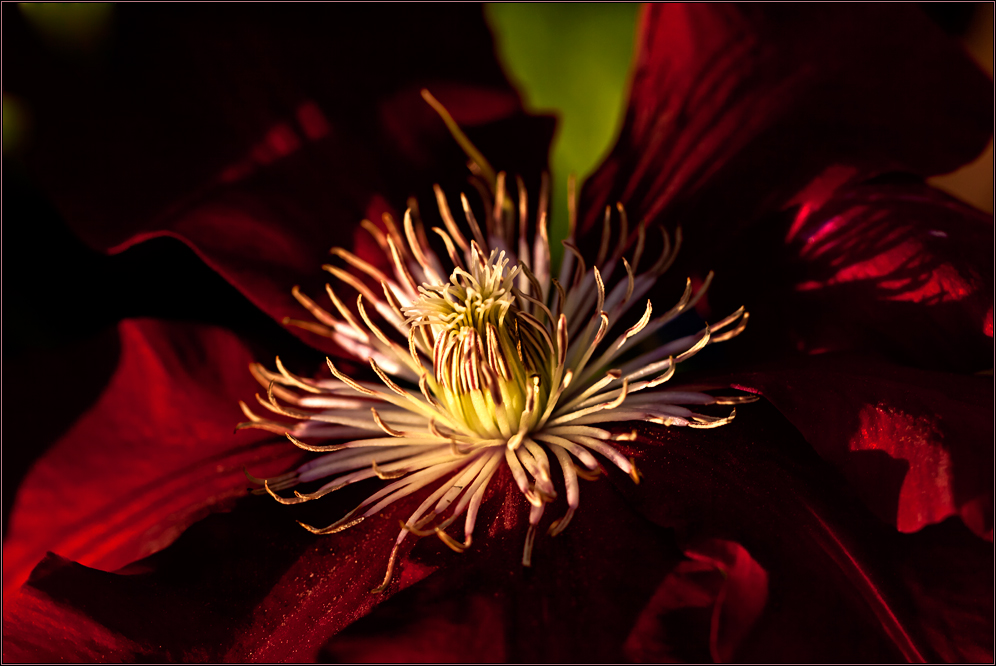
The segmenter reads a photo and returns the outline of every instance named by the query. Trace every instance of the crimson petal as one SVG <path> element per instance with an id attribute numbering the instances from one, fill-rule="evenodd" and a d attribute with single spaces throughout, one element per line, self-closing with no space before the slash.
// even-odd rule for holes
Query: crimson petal
<path id="1" fill-rule="evenodd" d="M 732 231 L 753 224 L 758 214 L 780 209 L 830 166 L 837 166 L 844 183 L 893 170 L 925 175 L 951 171 L 981 153 L 991 132 L 990 82 L 959 47 L 936 28 L 916 8 L 899 6 L 767 5 L 650 5 L 643 19 L 629 108 L 618 144 L 585 189 L 581 209 L 588 212 L 580 227 L 597 229 L 603 206 L 621 200 L 634 218 L 683 225 L 690 245 L 697 254 L 711 250 Z"/>
<path id="2" fill-rule="evenodd" d="M 625 659 L 622 645 L 640 609 L 648 602 L 655 586 L 682 556 L 670 535 L 630 510 L 617 492 L 604 479 L 581 486 L 582 506 L 567 529 L 553 538 L 542 532 L 562 508 L 551 504 L 534 546 L 531 568 L 522 568 L 521 558 L 528 506 L 506 473 L 503 485 L 477 522 L 489 532 L 475 541 L 473 548 L 458 556 L 430 540 L 421 541 L 414 553 L 422 564 L 445 562 L 445 569 L 417 586 L 396 596 L 333 639 L 323 648 L 322 657 L 333 662 L 436 661 L 502 661 L 524 663 L 618 662 Z M 469 625 L 472 617 L 488 623 Z"/>
<path id="3" fill-rule="evenodd" d="M 113 574 L 88 568 L 51 554 L 37 567 L 19 595 L 4 605 L 4 659 L 18 661 L 91 661 L 105 649 L 129 662 L 139 660 L 264 662 L 313 660 L 316 649 L 328 636 L 363 615 L 386 597 L 370 593 L 383 574 L 372 562 L 386 561 L 394 530 L 391 521 L 382 521 L 376 527 L 344 533 L 333 541 L 310 535 L 289 519 L 286 510 L 265 498 L 251 498 L 228 514 L 213 515 L 190 528 L 169 548 Z M 396 587 L 405 587 L 428 575 L 432 569 L 407 564 Z M 65 625 L 53 627 L 45 618 L 51 616 L 64 619 Z"/>
<path id="4" fill-rule="evenodd" d="M 912 532 L 957 514 L 976 534 L 992 539 L 993 388 L 991 379 L 910 369 L 886 364 L 874 359 L 835 354 L 826 354 L 737 376 L 735 386 L 764 395 L 799 429 L 816 452 L 839 468 L 877 516 L 904 532 Z"/>
<path id="5" fill-rule="evenodd" d="M 474 661 L 484 656 L 475 649 L 505 649 L 510 660 L 618 660 L 628 628 L 662 574 L 680 557 L 666 533 L 625 508 L 622 498 L 605 481 L 585 490 L 592 508 L 558 538 L 539 537 L 532 570 L 523 570 L 520 564 L 527 506 L 507 473 L 502 473 L 484 502 L 479 522 L 487 526 L 474 549 L 458 556 L 433 538 L 420 541 L 411 555 L 403 555 L 394 581 L 384 596 L 369 592 L 383 574 L 383 566 L 406 507 L 397 506 L 355 528 L 333 536 L 316 537 L 299 528 L 290 517 L 297 512 L 327 513 L 328 502 L 282 508 L 266 498 L 249 498 L 228 514 L 214 515 L 190 528 L 171 547 L 113 574 L 97 571 L 50 555 L 35 571 L 20 595 L 5 610 L 5 658 L 82 660 L 102 648 L 133 659 L 265 661 L 313 660 L 320 644 L 379 605 L 395 608 L 393 624 L 380 609 L 325 646 L 325 654 L 347 659 L 444 660 L 461 655 Z M 511 641 L 495 624 L 466 626 L 466 618 L 454 619 L 452 605 L 474 609 L 481 618 L 501 620 L 517 638 Z M 595 599 L 609 600 L 619 609 L 609 618 Z M 67 626 L 54 628 L 41 619 L 48 615 L 66 619 Z M 418 630 L 397 632 L 399 606 L 405 614 L 401 622 Z M 441 565 L 447 570 L 406 591 Z M 376 628 L 377 640 L 364 637 L 363 626 Z M 531 610 L 505 615 L 508 607 Z M 385 634 L 393 635 L 393 645 L 384 645 Z M 624 557 L 627 567 L 613 566 Z M 440 627 L 457 631 L 439 634 Z"/>
<path id="6" fill-rule="evenodd" d="M 905 554 L 897 563 L 906 581 L 923 627 L 941 658 L 950 663 L 966 662 L 987 663 L 993 659 L 993 582 L 992 577 L 993 561 L 991 547 L 979 547 L 979 541 L 954 519 L 927 528 L 905 540 Z"/>
<path id="7" fill-rule="evenodd" d="M 189 524 L 245 494 L 244 464 L 258 474 L 283 472 L 299 455 L 283 438 L 253 434 L 232 435 L 233 425 L 241 419 L 237 401 L 259 390 L 246 368 L 253 359 L 248 349 L 232 334 L 220 328 L 145 320 L 124 320 L 118 327 L 122 348 L 117 369 L 98 400 L 32 468 L 20 487 L 3 548 L 3 596 L 17 588 L 48 550 L 92 566 L 113 570 L 167 546 Z"/>
<path id="8" fill-rule="evenodd" d="M 733 248 L 713 255 L 718 277 L 708 295 L 714 312 L 746 304 L 752 315 L 751 328 L 740 343 L 750 353 L 763 355 L 851 350 L 874 352 L 905 364 L 937 369 L 975 371 L 991 367 L 992 362 L 993 228 L 990 217 L 920 183 L 881 179 L 861 185 L 841 188 L 832 194 L 812 192 L 801 198 L 794 214 L 775 219 L 763 230 L 736 236 Z"/>
<path id="9" fill-rule="evenodd" d="M 708 654 L 716 663 L 730 662 L 736 649 L 758 618 L 767 601 L 767 574 L 741 545 L 720 539 L 708 539 L 684 551 L 689 559 L 679 563 L 658 587 L 648 605 L 643 611 L 626 643 L 626 653 L 638 662 L 705 661 L 688 654 L 679 660 L 671 646 L 690 643 L 686 638 L 668 635 L 668 614 L 677 611 L 694 612 L 701 607 L 709 613 L 704 626 L 708 637 L 698 648 L 708 647 Z"/>
<path id="10" fill-rule="evenodd" d="M 769 575 L 769 597 L 766 609 L 735 655 L 745 661 L 917 661 L 951 658 L 950 642 L 938 637 L 951 628 L 972 643 L 962 646 L 963 654 L 992 653 L 992 632 L 977 629 L 993 612 L 959 589 L 987 590 L 992 586 L 991 545 L 957 525 L 943 527 L 958 535 L 947 550 L 929 548 L 940 526 L 931 526 L 925 534 L 904 535 L 876 520 L 852 495 L 844 482 L 768 404 L 761 402 L 741 408 L 734 422 L 716 434 L 641 426 L 632 449 L 645 479 L 637 489 L 616 475 L 617 485 L 637 510 L 659 525 L 672 527 L 689 538 L 719 538 L 740 543 Z M 952 592 L 938 595 L 933 615 L 921 615 L 910 588 L 914 580 L 924 589 L 943 590 L 952 577 L 935 571 L 982 560 L 991 564 L 966 570 Z"/>
<path id="11" fill-rule="evenodd" d="M 981 604 L 977 591 L 991 588 L 991 567 L 974 566 L 953 577 L 945 572 L 963 562 L 991 562 L 991 547 L 956 525 L 931 526 L 917 535 L 899 535 L 874 521 L 771 408 L 759 403 L 746 407 L 721 440 L 678 429 L 644 428 L 633 448 L 647 479 L 638 488 L 622 477 L 585 486 L 586 506 L 566 533 L 537 543 L 532 572 L 522 572 L 517 565 L 523 533 L 523 501 L 504 479 L 485 502 L 481 523 L 492 526 L 481 547 L 457 556 L 430 538 L 419 557 L 405 557 L 394 592 L 445 564 L 448 570 L 393 598 L 325 647 L 328 656 L 360 660 L 384 658 L 383 638 L 390 636 L 406 659 L 462 655 L 461 647 L 419 643 L 419 632 L 451 626 L 457 598 L 475 599 L 467 605 L 490 622 L 474 631 L 461 623 L 455 638 L 492 649 L 497 643 L 481 634 L 504 632 L 507 660 L 609 659 L 622 644 L 658 582 L 677 564 L 678 554 L 663 531 L 630 512 L 613 486 L 654 523 L 708 538 L 737 539 L 769 575 L 770 602 L 735 654 L 744 660 L 878 660 L 952 658 L 952 654 L 986 655 L 990 610 Z M 310 659 L 319 643 L 382 601 L 365 593 L 381 572 L 370 563 L 384 560 L 400 509 L 332 538 L 313 538 L 286 520 L 286 509 L 253 499 L 231 513 L 202 521 L 170 548 L 118 574 L 103 574 L 52 558 L 36 571 L 24 594 L 27 601 L 7 614 L 9 655 L 40 654 L 37 630 L 24 626 L 16 609 L 56 602 L 55 616 L 66 617 L 66 606 L 83 610 L 80 621 L 48 642 L 82 655 L 70 637 L 91 618 L 100 624 L 94 630 L 120 652 L 136 647 L 146 659 Z M 742 618 L 755 615 L 757 594 L 730 593 L 725 600 Z M 951 635 L 963 640 L 952 653 Z M 730 558 L 702 551 L 716 562 Z M 504 621 L 494 624 L 499 602 Z M 931 545 L 947 536 L 945 549 Z M 176 608 L 195 609 L 182 618 Z"/>

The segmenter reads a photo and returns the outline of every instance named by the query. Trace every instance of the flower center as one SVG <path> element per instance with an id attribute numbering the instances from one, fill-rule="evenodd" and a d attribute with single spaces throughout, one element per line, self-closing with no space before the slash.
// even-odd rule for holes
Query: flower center
<path id="1" fill-rule="evenodd" d="M 556 360 L 549 332 L 543 322 L 524 311 L 519 302 L 527 297 L 515 287 L 516 278 L 522 274 L 521 266 L 512 267 L 504 252 L 494 250 L 487 259 L 473 242 L 470 271 L 457 267 L 451 275 L 449 284 L 420 286 L 418 299 L 411 305 L 402 309 L 408 324 L 432 351 L 433 375 L 430 390 L 450 416 L 467 430 L 487 438 L 503 437 L 507 439 L 519 432 L 527 432 L 536 424 L 535 414 L 546 405 Z"/>

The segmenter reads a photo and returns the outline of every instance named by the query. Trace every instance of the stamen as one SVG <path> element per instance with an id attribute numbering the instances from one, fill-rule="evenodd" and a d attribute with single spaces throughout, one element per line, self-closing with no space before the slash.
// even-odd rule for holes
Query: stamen
<path id="1" fill-rule="evenodd" d="M 389 237 L 393 238 L 395 243 L 399 248 L 403 248 L 404 244 L 401 236 L 395 223 L 394 219 L 391 214 L 387 212 L 383 212 L 381 218 L 387 230 Z M 413 210 L 413 214 L 417 215 L 417 210 L 415 207 L 411 207 Z"/>
<path id="2" fill-rule="evenodd" d="M 457 553 L 462 553 L 469 547 L 469 543 L 466 544 L 458 542 L 451 537 L 444 531 L 437 526 L 434 531 L 441 541 Z"/>
<path id="3" fill-rule="evenodd" d="M 289 383 L 310 393 L 320 393 L 321 390 L 305 382 L 288 372 L 282 363 L 278 355 L 275 359 L 275 364 L 278 370 L 281 374 Z"/>
<path id="4" fill-rule="evenodd" d="M 334 376 L 354 390 L 363 394 L 373 396 L 377 396 L 380 395 L 376 392 L 361 386 L 350 378 L 338 371 L 334 365 L 328 357 L 326 357 L 328 367 Z"/>
<path id="5" fill-rule="evenodd" d="M 469 246 L 466 240 L 458 228 L 449 208 L 445 195 L 442 190 L 437 184 L 433 186 L 438 208 L 444 223 L 449 233 L 460 248 L 465 252 L 469 251 Z"/>
<path id="6" fill-rule="evenodd" d="M 494 171 L 488 162 L 466 136 L 445 108 L 431 94 L 428 90 L 422 89 L 421 94 L 423 98 L 438 113 L 457 142 L 468 156 L 479 168 L 486 179 L 492 183 L 496 180 Z"/>
<path id="7" fill-rule="evenodd" d="M 643 219 L 631 235 L 627 214 L 621 202 L 605 207 L 599 247 L 590 268 L 575 241 L 578 218 L 576 177 L 568 178 L 568 232 L 559 280 L 551 276 L 548 232 L 549 176 L 543 173 L 530 237 L 530 199 L 521 176 L 515 175 L 515 192 L 509 191 L 506 172 L 496 173 L 436 99 L 425 90 L 422 96 L 437 112 L 470 159 L 471 182 L 482 197 L 473 203 L 484 214 L 482 228 L 465 193 L 459 193 L 464 220 L 455 218 L 445 191 L 436 184 L 433 189 L 443 226 L 431 228 L 445 248 L 445 254 L 432 250 L 415 199 L 408 200 L 402 225 L 385 212 L 382 227 L 366 220 L 361 223 L 384 255 L 377 260 L 337 247 L 330 252 L 343 261 L 322 267 L 357 293 L 354 311 L 326 284 L 334 309 L 325 309 L 295 286 L 291 293 L 315 321 L 284 321 L 327 338 L 368 366 L 380 382 L 352 379 L 326 359 L 332 378 L 315 379 L 290 373 L 277 357 L 275 373 L 256 363 L 249 370 L 267 392 L 256 399 L 268 411 L 291 419 L 285 423 L 264 419 L 239 402 L 247 420 L 235 429 L 258 428 L 281 435 L 297 448 L 320 455 L 285 474 L 266 479 L 246 475 L 257 487 L 250 491 L 289 505 L 315 500 L 344 487 L 375 479 L 385 482 L 344 517 L 322 528 L 301 523 L 314 534 L 333 534 L 349 528 L 409 496 L 421 498 L 420 506 L 401 525 L 378 593 L 389 588 L 404 538 L 435 536 L 457 553 L 469 548 L 487 486 L 502 465 L 507 465 L 515 485 L 530 505 L 522 562 L 529 567 L 545 505 L 566 500 L 566 510 L 545 531 L 555 536 L 567 528 L 579 507 L 580 480 L 596 481 L 607 459 L 639 484 L 642 474 L 616 443 L 638 442 L 636 430 L 612 433 L 608 425 L 635 421 L 702 429 L 724 426 L 734 418 L 699 414 L 688 405 L 740 405 L 759 399 L 753 395 L 714 396 L 700 391 L 658 389 L 676 373 L 676 366 L 710 344 L 728 340 L 744 331 L 749 316 L 743 307 L 694 335 L 648 345 L 642 343 L 701 299 L 714 276 L 710 272 L 694 294 L 688 279 L 680 300 L 656 319 L 647 293 L 674 261 L 683 238 L 679 227 L 672 236 L 661 227 L 663 249 L 649 270 L 639 269 L 646 247 L 647 222 Z M 645 300 L 645 310 L 636 322 L 607 342 L 608 333 Z M 462 516 L 465 524 L 463 542 L 446 531 Z M 551 458 L 555 458 L 563 477 L 563 492 L 554 485 Z M 294 487 L 320 481 L 315 492 L 303 493 Z"/>
<path id="8" fill-rule="evenodd" d="M 407 433 L 395 430 L 387 425 L 382 419 L 377 411 L 373 406 L 370 410 L 372 414 L 374 421 L 378 427 L 380 427 L 384 432 L 393 437 L 405 437 Z"/>
<path id="9" fill-rule="evenodd" d="M 601 473 L 601 471 L 597 469 L 593 471 L 587 470 L 576 465 L 574 465 L 575 472 L 578 477 L 588 481 L 594 481 L 598 479 Z"/>
<path id="10" fill-rule="evenodd" d="M 537 526 L 543 514 L 545 507 L 544 503 L 532 506 L 529 516 L 529 527 L 526 535 L 522 561 L 522 565 L 527 567 L 531 565 L 531 560 L 532 552 L 537 530 Z"/>
<path id="11" fill-rule="evenodd" d="M 344 520 L 324 528 L 317 528 L 297 520 L 299 524 L 311 533 L 321 535 L 334 534 L 345 530 L 355 526 L 363 521 L 366 517 L 362 516 L 349 522 Z"/>
<path id="12" fill-rule="evenodd" d="M 493 212 L 494 234 L 504 241 L 507 237 L 504 229 L 503 216 L 505 201 L 505 172 L 502 171 L 497 174 L 496 183 L 496 192 Z"/>
<path id="13" fill-rule="evenodd" d="M 429 260 L 422 250 L 422 246 L 417 239 L 412 219 L 412 211 L 410 207 L 405 211 L 404 222 L 404 227 L 409 246 L 417 262 L 422 269 L 427 279 L 436 282 L 441 281 L 441 277 L 433 268 L 430 264 Z"/>
<path id="14" fill-rule="evenodd" d="M 342 323 L 334 318 L 331 314 L 319 306 L 312 300 L 302 293 L 299 286 L 295 285 L 291 290 L 292 296 L 318 320 L 335 331 Z"/>
<path id="15" fill-rule="evenodd" d="M 401 250 L 394 242 L 392 238 L 388 238 L 389 249 L 396 275 L 402 283 L 407 285 L 413 295 L 417 294 L 418 286 L 402 256 Z M 382 282 L 385 286 L 385 294 L 392 293 L 387 289 L 386 282 Z"/>
<path id="16" fill-rule="evenodd" d="M 446 232 L 437 227 L 432 227 L 432 231 L 436 233 L 443 241 L 447 250 L 447 254 L 454 266 L 462 269 L 463 265 L 461 260 L 458 255 L 452 240 Z"/>
<path id="17" fill-rule="evenodd" d="M 327 282 L 326 287 L 326 293 L 332 301 L 336 308 L 344 318 L 350 326 L 352 330 L 356 332 L 360 341 L 364 342 L 368 342 L 369 338 L 368 334 L 362 328 L 351 313 L 338 298 L 331 286 Z"/>
<path id="18" fill-rule="evenodd" d="M 363 260 L 347 250 L 337 247 L 330 248 L 330 253 L 341 258 L 354 267 L 373 278 L 377 283 L 389 281 L 387 276 L 381 271 L 367 262 Z"/>
<path id="19" fill-rule="evenodd" d="M 411 472 L 407 469 L 403 469 L 388 473 L 380 470 L 376 461 L 373 461 L 371 466 L 374 473 L 380 480 L 392 480 L 400 478 Z"/>
<path id="20" fill-rule="evenodd" d="M 320 452 L 318 453 L 337 451 L 345 447 L 338 445 L 329 445 L 317 446 L 308 444 L 298 439 L 289 433 L 284 433 L 288 440 L 297 447 L 310 452 Z"/>
<path id="21" fill-rule="evenodd" d="M 619 241 L 615 253 L 617 257 L 622 256 L 628 242 L 629 231 L 628 228 L 628 217 L 622 202 L 617 202 L 616 205 L 620 220 L 620 232 Z"/>
<path id="22" fill-rule="evenodd" d="M 465 216 L 472 231 L 473 236 L 479 247 L 484 248 L 488 247 L 487 243 L 482 233 L 479 225 L 474 215 L 466 196 L 461 192 L 461 201 Z"/>
<path id="23" fill-rule="evenodd" d="M 381 584 L 371 590 L 371 593 L 376 594 L 382 593 L 386 590 L 392 579 L 399 549 L 399 544 L 396 544 L 392 550 L 388 560 L 388 564 L 385 576 Z"/>
<path id="24" fill-rule="evenodd" d="M 374 224 L 369 219 L 363 219 L 360 224 L 362 228 L 369 232 L 380 247 L 382 251 L 386 252 L 388 248 L 387 243 L 387 236 Z"/>
<path id="25" fill-rule="evenodd" d="M 608 251 L 610 236 L 611 207 L 606 205 L 605 209 L 602 233 L 601 242 L 596 261 L 596 265 L 603 265 L 605 261 Z"/>

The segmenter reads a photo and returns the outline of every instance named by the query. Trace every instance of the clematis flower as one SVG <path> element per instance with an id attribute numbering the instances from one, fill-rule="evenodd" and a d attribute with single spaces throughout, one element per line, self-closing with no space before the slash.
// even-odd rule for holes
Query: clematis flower
<path id="1" fill-rule="evenodd" d="M 464 156 L 418 91 L 429 88 L 495 168 L 523 177 L 515 192 L 538 192 L 551 123 L 525 115 L 497 65 L 476 7 L 433 16 L 404 10 L 323 23 L 310 7 L 302 17 L 254 7 L 237 18 L 212 7 L 186 15 L 121 7 L 119 22 L 144 38 L 119 44 L 110 56 L 135 64 L 162 87 L 134 89 L 129 72 L 19 92 L 37 106 L 39 134 L 30 167 L 76 232 L 93 246 L 118 252 L 159 235 L 176 238 L 275 321 L 321 319 L 298 337 L 329 357 L 337 375 L 323 374 L 324 358 L 246 316 L 233 327 L 145 319 L 121 321 L 119 365 L 95 403 L 36 463 L 21 485 L 4 546 L 4 658 L 8 660 L 413 660 L 610 661 L 622 660 L 987 661 L 992 655 L 992 381 L 975 373 L 992 367 L 992 226 L 989 218 L 923 185 L 923 177 L 952 170 L 981 151 L 990 133 L 990 82 L 913 8 L 665 5 L 644 12 L 626 122 L 616 147 L 579 195 L 574 245 L 625 293 L 641 279 L 621 223 L 623 211 L 636 229 L 682 229 L 683 243 L 667 272 L 639 283 L 650 302 L 682 302 L 686 275 L 701 298 L 676 327 L 675 358 L 705 337 L 694 332 L 747 304 L 752 322 L 742 336 L 701 352 L 668 381 L 689 396 L 761 395 L 715 431 L 632 420 L 607 426 L 595 463 L 605 477 L 584 485 L 585 500 L 562 532 L 535 547 L 524 569 L 522 547 L 551 523 L 529 516 L 556 492 L 572 510 L 568 465 L 547 486 L 539 453 L 502 432 L 502 459 L 479 501 L 473 541 L 452 552 L 445 537 L 404 540 L 389 583 L 376 595 L 402 523 L 417 531 L 434 486 L 410 493 L 339 534 L 314 536 L 295 524 L 325 525 L 396 481 L 372 479 L 290 507 L 245 492 L 244 465 L 282 497 L 284 473 L 316 459 L 267 429 L 231 434 L 239 401 L 259 389 L 246 367 L 280 353 L 277 370 L 251 365 L 270 391 L 261 401 L 294 417 L 271 428 L 305 443 L 318 429 L 355 426 L 314 420 L 346 386 L 378 375 L 349 359 L 350 344 L 383 372 L 390 360 L 362 302 L 390 304 L 391 292 L 320 304 L 324 253 L 334 245 L 340 261 L 383 273 L 412 298 L 404 317 L 444 329 L 434 315 L 489 288 L 515 294 L 523 323 L 538 317 L 529 273 L 511 265 L 522 253 L 513 232 L 452 255 L 467 274 L 448 284 L 441 269 L 420 302 L 403 271 L 427 245 L 417 234 L 404 251 L 385 219 L 404 220 L 409 197 L 423 203 L 467 188 Z M 595 333 L 615 291 L 585 266 L 573 302 L 605 300 L 566 337 Z M 95 84 L 102 93 L 87 112 L 61 126 L 49 116 Z M 361 69 L 340 67 L 368 34 L 356 27 L 377 25 L 378 45 Z M 387 406 L 368 419 L 389 436 L 411 426 Z M 539 354 L 555 374 L 538 383 L 549 403 L 569 359 Z M 418 213 L 460 246 L 442 204 Z M 424 418 L 460 456 L 477 442 Z M 492 222 L 543 219 L 491 201 Z M 468 344 L 466 367 L 503 376 Z M 497 334 L 494 358 L 525 364 Z M 555 350 L 560 318 L 551 311 L 544 328 Z M 531 390 L 531 381 L 514 383 L 525 413 Z M 526 484 L 511 470 L 528 459 Z M 645 256 L 673 258 L 656 245 Z"/>
<path id="2" fill-rule="evenodd" d="M 416 209 L 405 210 L 403 238 L 391 216 L 384 216 L 387 233 L 364 221 L 394 270 L 394 278 L 342 247 L 331 250 L 356 272 L 325 265 L 341 286 L 356 290 L 356 312 L 346 306 L 329 283 L 325 289 L 341 320 L 295 288 L 292 293 L 319 323 L 284 321 L 328 338 L 370 366 L 380 383 L 358 382 L 327 361 L 332 380 L 310 380 L 292 374 L 276 358 L 277 373 L 253 365 L 253 373 L 268 392 L 261 405 L 274 414 L 299 420 L 293 425 L 262 418 L 240 403 L 249 420 L 239 425 L 284 434 L 295 445 L 309 452 L 331 452 L 273 479 L 251 479 L 282 504 L 301 504 L 373 477 L 397 481 L 376 492 L 342 518 L 325 527 L 302 526 L 316 534 L 334 534 L 354 526 L 425 487 L 438 486 L 403 524 L 378 593 L 388 586 L 398 552 L 407 534 L 436 535 L 457 553 L 471 546 L 477 514 L 492 478 L 504 463 L 531 507 L 522 564 L 530 565 L 534 538 L 547 504 L 556 498 L 551 458 L 561 469 L 568 511 L 549 526 L 551 536 L 565 530 L 579 505 L 579 477 L 593 479 L 600 471 L 595 451 L 639 483 L 637 467 L 612 442 L 635 439 L 636 431 L 614 435 L 599 425 L 637 421 L 702 429 L 722 426 L 734 419 L 698 413 L 684 406 L 751 403 L 755 397 L 716 397 L 702 392 L 654 390 L 673 377 L 677 366 L 710 344 L 733 338 L 744 330 L 748 315 L 742 307 L 716 324 L 643 353 L 633 353 L 638 344 L 695 305 L 706 287 L 693 296 L 690 279 L 678 304 L 654 319 L 649 299 L 641 316 L 609 343 L 609 335 L 676 257 L 666 232 L 661 256 L 645 271 L 640 271 L 647 231 L 641 224 L 628 262 L 629 236 L 625 209 L 618 205 L 620 231 L 610 255 L 612 208 L 606 208 L 601 248 L 590 270 L 570 238 L 564 245 L 576 253 L 563 262 L 559 280 L 550 276 L 546 180 L 541 191 L 533 242 L 527 241 L 529 199 L 521 178 L 517 182 L 518 207 L 509 202 L 505 172 L 496 173 L 429 91 L 421 95 L 435 108 L 467 152 L 474 176 L 492 210 L 485 210 L 483 230 L 465 194 L 460 196 L 470 240 L 458 226 L 443 192 L 436 186 L 437 208 L 446 228 L 431 228 L 442 239 L 452 266 L 446 270 L 428 242 Z M 316 491 L 284 498 L 275 491 L 330 478 Z M 465 513 L 464 537 L 458 542 L 444 530 Z M 626 276 L 615 286 L 605 286 L 617 266 Z M 352 440 L 315 446 L 301 439 Z M 382 298 L 364 282 L 364 277 L 380 286 Z M 406 380 L 422 394 L 398 385 Z"/>

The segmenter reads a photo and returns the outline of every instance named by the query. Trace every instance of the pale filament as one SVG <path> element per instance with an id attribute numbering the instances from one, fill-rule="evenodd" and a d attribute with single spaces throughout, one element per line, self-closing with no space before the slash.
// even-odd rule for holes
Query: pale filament
<path id="1" fill-rule="evenodd" d="M 314 379 L 291 374 L 277 358 L 275 373 L 256 363 L 250 370 L 267 392 L 257 400 L 274 418 L 263 418 L 241 403 L 248 420 L 237 428 L 258 428 L 285 435 L 294 446 L 322 455 L 279 477 L 252 480 L 280 502 L 290 504 L 316 500 L 338 489 L 375 477 L 387 483 L 344 517 L 324 527 L 304 526 L 317 534 L 331 534 L 353 526 L 406 497 L 429 493 L 401 526 L 381 590 L 389 584 L 405 537 L 435 535 L 458 553 L 470 547 L 480 507 L 498 470 L 504 465 L 530 507 L 522 562 L 528 566 L 547 503 L 564 502 L 567 510 L 547 527 L 550 535 L 562 533 L 580 506 L 580 479 L 596 479 L 604 461 L 639 482 L 639 471 L 617 442 L 635 440 L 634 430 L 615 434 L 601 425 L 640 422 L 709 429 L 729 423 L 736 410 L 716 416 L 689 407 L 742 404 L 754 398 L 657 388 L 672 378 L 676 367 L 709 345 L 737 336 L 749 318 L 743 308 L 692 335 L 659 344 L 649 351 L 640 344 L 696 305 L 713 276 L 695 293 L 689 280 L 680 301 L 657 318 L 646 294 L 673 262 L 682 240 L 662 230 L 663 254 L 650 266 L 644 260 L 648 226 L 641 222 L 632 234 L 623 204 L 606 208 L 598 254 L 590 267 L 574 242 L 577 216 L 574 180 L 569 187 L 570 227 L 558 280 L 551 275 L 547 227 L 548 179 L 544 176 L 533 216 L 523 180 L 496 173 L 434 98 L 422 91 L 468 155 L 475 188 L 482 194 L 484 215 L 463 192 L 456 207 L 438 185 L 433 191 L 441 225 L 431 228 L 442 256 L 433 248 L 414 202 L 410 202 L 400 227 L 386 214 L 379 225 L 365 219 L 362 224 L 382 250 L 389 273 L 347 250 L 333 247 L 332 254 L 342 264 L 323 267 L 336 281 L 327 285 L 328 306 L 294 288 L 293 295 L 316 321 L 284 321 L 330 339 L 372 370 L 373 382 L 346 375 L 329 359 L 330 378 Z M 462 515 L 464 519 L 462 540 L 447 531 Z M 279 493 L 320 482 L 311 492 Z"/>

